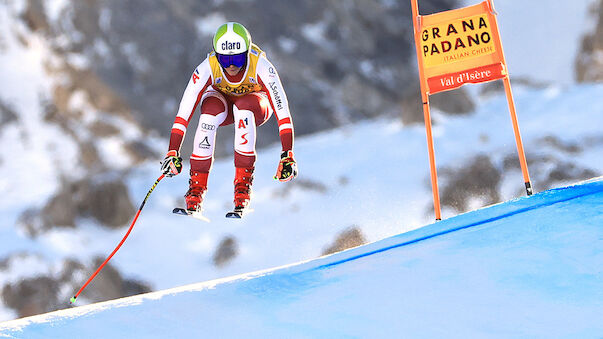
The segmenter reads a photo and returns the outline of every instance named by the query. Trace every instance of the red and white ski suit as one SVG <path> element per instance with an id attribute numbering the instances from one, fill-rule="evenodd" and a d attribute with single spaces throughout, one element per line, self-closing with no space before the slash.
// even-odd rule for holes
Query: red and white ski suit
<path id="1" fill-rule="evenodd" d="M 291 150 L 293 146 L 294 131 L 287 98 L 276 69 L 256 45 L 252 45 L 245 68 L 235 76 L 229 76 L 219 64 L 213 52 L 195 69 L 183 94 L 171 132 L 169 150 L 179 151 L 189 124 L 199 103 L 201 103 L 201 114 L 194 140 L 193 152 L 190 161 L 192 171 L 209 172 L 213 160 L 217 127 L 235 123 L 234 147 L 235 167 L 253 167 L 255 161 L 256 127 L 265 123 L 274 112 L 278 120 L 279 132 L 283 151 Z"/>

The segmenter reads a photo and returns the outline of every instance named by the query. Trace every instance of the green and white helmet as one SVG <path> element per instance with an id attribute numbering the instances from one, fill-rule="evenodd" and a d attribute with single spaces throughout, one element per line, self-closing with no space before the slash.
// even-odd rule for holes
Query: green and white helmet
<path id="1" fill-rule="evenodd" d="M 251 44 L 251 36 L 247 29 L 242 24 L 235 22 L 227 22 L 219 27 L 216 32 L 213 39 L 213 48 L 216 53 L 224 55 L 231 55 L 243 53 L 249 51 Z"/>

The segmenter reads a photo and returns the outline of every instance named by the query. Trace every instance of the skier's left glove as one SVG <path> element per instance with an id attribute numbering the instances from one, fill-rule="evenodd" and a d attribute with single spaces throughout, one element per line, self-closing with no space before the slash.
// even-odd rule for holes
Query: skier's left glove
<path id="1" fill-rule="evenodd" d="M 165 159 L 162 161 L 161 170 L 165 176 L 170 177 L 177 175 L 181 172 L 182 168 L 182 159 L 179 155 L 179 152 L 174 150 L 170 150 L 166 155 Z"/>
<path id="2" fill-rule="evenodd" d="M 298 173 L 297 166 L 296 162 L 294 158 L 293 151 L 289 150 L 285 151 L 281 154 L 281 159 L 278 166 L 276 174 L 273 178 L 282 182 L 286 182 L 291 180 L 296 177 Z"/>

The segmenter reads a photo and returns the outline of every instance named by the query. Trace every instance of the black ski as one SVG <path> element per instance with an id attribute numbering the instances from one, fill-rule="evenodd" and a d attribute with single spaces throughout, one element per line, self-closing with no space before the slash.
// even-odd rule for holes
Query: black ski
<path id="1" fill-rule="evenodd" d="M 241 219 L 242 218 L 244 214 L 248 212 L 248 209 L 241 207 L 235 207 L 233 211 L 227 212 L 225 216 L 227 218 Z"/>
<path id="2" fill-rule="evenodd" d="M 208 217 L 203 216 L 201 212 L 192 212 L 187 210 L 183 208 L 174 208 L 172 212 L 175 214 L 181 215 L 190 216 L 194 218 L 208 222 L 210 222 L 210 219 L 206 218 Z"/>
<path id="3" fill-rule="evenodd" d="M 180 208 L 174 208 L 172 212 L 175 214 L 184 215 L 190 215 L 188 211 L 186 209 Z"/>

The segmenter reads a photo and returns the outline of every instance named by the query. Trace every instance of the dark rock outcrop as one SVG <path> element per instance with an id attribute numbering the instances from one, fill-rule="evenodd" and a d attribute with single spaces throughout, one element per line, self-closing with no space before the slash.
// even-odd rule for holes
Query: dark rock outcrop
<path id="1" fill-rule="evenodd" d="M 238 246 L 237 242 L 235 238 L 231 236 L 227 236 L 221 241 L 212 258 L 214 265 L 218 267 L 222 267 L 226 265 L 230 262 L 237 256 L 238 252 Z"/>
<path id="2" fill-rule="evenodd" d="M 13 277 L 11 282 L 0 282 L 0 295 L 5 306 L 15 311 L 18 317 L 24 317 L 63 309 L 68 307 L 67 301 L 83 284 L 99 265 L 103 262 L 104 258 L 96 258 L 88 267 L 75 259 L 64 259 L 59 265 L 58 269 L 51 269 L 31 276 Z M 151 292 L 150 286 L 143 282 L 125 278 L 112 266 L 108 264 L 102 270 L 80 295 L 80 299 L 85 299 L 90 302 L 99 302 L 144 293 Z M 0 272 L 7 272 L 14 270 L 13 266 L 22 264 L 28 260 L 37 260 L 42 264 L 42 259 L 30 254 L 17 254 L 0 261 Z M 47 266 L 53 266 L 49 262 Z"/>
<path id="3" fill-rule="evenodd" d="M 484 155 L 479 155 L 469 161 L 467 165 L 457 169 L 445 168 L 439 170 L 444 183 L 441 190 L 441 205 L 452 207 L 458 212 L 464 212 L 468 210 L 469 206 L 469 202 L 471 198 L 477 198 L 484 201 L 485 205 L 500 202 L 499 187 L 502 176 L 501 172 L 497 169 L 488 156 Z"/>
<path id="4" fill-rule="evenodd" d="M 366 243 L 365 237 L 360 228 L 356 226 L 352 226 L 340 232 L 332 244 L 328 246 L 322 251 L 322 255 L 326 255 L 342 251 L 351 248 L 355 247 L 360 246 Z"/>
<path id="5" fill-rule="evenodd" d="M 597 23 L 594 32 L 588 34 L 583 38 L 580 49 L 576 58 L 575 65 L 575 77 L 578 82 L 598 82 L 603 81 L 603 4 L 600 0 L 593 4 L 591 11 Z"/>
<path id="6" fill-rule="evenodd" d="M 119 179 L 96 181 L 85 179 L 76 182 L 65 183 L 57 194 L 53 196 L 41 210 L 28 209 L 20 217 L 19 223 L 28 235 L 35 236 L 42 232 L 55 227 L 75 227 L 77 218 L 92 217 L 105 227 L 116 228 L 126 225 L 133 217 L 136 211 L 125 184 Z"/>

